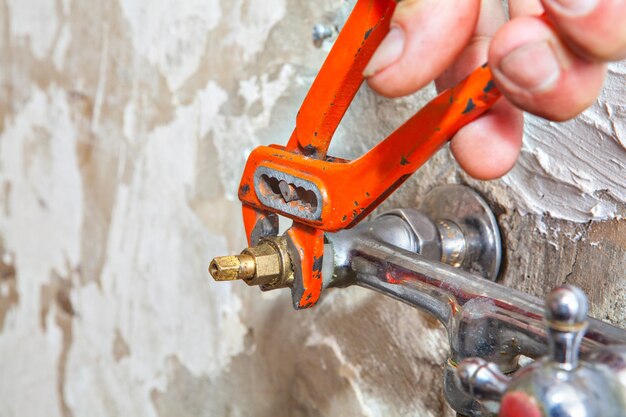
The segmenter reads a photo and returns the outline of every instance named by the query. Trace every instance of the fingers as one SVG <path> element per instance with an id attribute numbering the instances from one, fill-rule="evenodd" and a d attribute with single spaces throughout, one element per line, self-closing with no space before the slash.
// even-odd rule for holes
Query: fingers
<path id="1" fill-rule="evenodd" d="M 485 180 L 497 178 L 505 174 L 514 166 L 520 151 L 523 132 L 523 113 L 503 97 L 491 110 L 473 122 L 459 130 L 451 142 L 450 150 L 461 167 L 471 176 L 475 178 Z M 438 89 L 448 88 L 457 83 L 477 67 L 481 65 L 486 61 L 488 48 L 491 37 L 505 20 L 505 16 L 500 0 L 482 0 L 479 18 L 474 35 L 467 46 L 460 54 L 458 58 L 454 63 L 436 82 Z"/>
<path id="2" fill-rule="evenodd" d="M 479 10 L 479 16 L 473 33 L 462 51 L 456 56 L 456 60 L 435 80 L 438 91 L 449 88 L 461 81 L 472 71 L 486 62 L 488 47 L 493 36 L 502 24 L 507 20 L 500 0 L 483 0 L 480 5 Z"/>
<path id="3" fill-rule="evenodd" d="M 569 47 L 581 55 L 589 59 L 606 61 L 622 59 L 626 56 L 626 1 L 620 0 L 542 0 L 543 5 L 550 19 Z"/>
<path id="4" fill-rule="evenodd" d="M 406 95 L 418 90 L 433 80 L 447 68 L 465 45 L 473 32 L 478 15 L 480 0 L 403 0 L 397 6 L 391 22 L 390 32 L 378 48 L 364 71 L 364 76 L 368 78 L 369 86 L 381 94 L 391 97 Z"/>
<path id="5" fill-rule="evenodd" d="M 520 17 L 510 21 L 499 30 L 492 41 L 489 53 L 489 62 L 493 72 L 496 84 L 507 98 L 522 109 L 553 120 L 565 120 L 575 116 L 593 103 L 602 86 L 606 65 L 597 62 L 593 62 L 580 57 L 567 48 L 549 25 L 536 17 Z"/>
<path id="6" fill-rule="evenodd" d="M 540 0 L 509 0 L 509 13 L 511 18 L 522 16 L 537 16 L 541 15 L 544 11 L 543 7 Z"/>
<path id="7" fill-rule="evenodd" d="M 498 178 L 504 175 L 513 168 L 520 152 L 523 134 L 523 113 L 504 98 L 485 114 L 460 130 L 451 141 L 450 149 L 460 166 L 472 177 L 482 180 L 488 180 Z"/>
<path id="8" fill-rule="evenodd" d="M 522 113 L 512 105 L 552 120 L 565 120 L 575 116 L 592 104 L 601 89 L 606 68 L 601 62 L 626 57 L 626 0 L 510 0 L 510 12 L 514 19 L 498 29 L 489 48 L 489 62 L 496 84 L 508 100 L 503 99 L 488 113 L 459 131 L 451 143 L 451 149 L 459 164 L 471 175 L 480 179 L 496 178 L 506 173 L 514 164 L 520 150 L 523 125 Z M 503 23 L 499 0 L 438 0 L 403 0 L 397 7 L 391 22 L 391 30 L 374 55 L 364 72 L 370 86 L 381 94 L 392 97 L 409 94 L 421 88 L 435 78 L 438 89 L 446 88 L 458 82 L 483 61 L 488 44 L 498 25 Z M 552 24 L 533 16 L 545 10 Z"/>

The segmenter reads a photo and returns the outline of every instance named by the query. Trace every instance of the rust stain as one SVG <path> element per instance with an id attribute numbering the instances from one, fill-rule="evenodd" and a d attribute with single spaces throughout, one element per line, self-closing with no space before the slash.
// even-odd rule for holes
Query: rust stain
<path id="1" fill-rule="evenodd" d="M 2 332 L 7 314 L 14 307 L 19 303 L 19 295 L 17 289 L 16 277 L 17 278 L 16 270 L 13 263 L 13 256 L 5 251 L 0 243 L 0 327 L 0 332 Z"/>
<path id="2" fill-rule="evenodd" d="M 10 202 L 12 187 L 12 183 L 8 181 L 6 181 L 3 186 L 2 200 L 0 200 L 2 202 L 4 215 L 8 218 L 11 214 L 10 206 Z"/>
<path id="3" fill-rule="evenodd" d="M 116 362 L 119 362 L 121 359 L 130 355 L 130 350 L 128 345 L 118 328 L 116 329 L 112 349 L 113 356 Z"/>
<path id="4" fill-rule="evenodd" d="M 40 311 L 40 325 L 43 331 L 47 331 L 46 317 L 54 310 L 54 319 L 62 334 L 62 347 L 57 364 L 58 377 L 56 387 L 57 393 L 60 400 L 60 409 L 62 417 L 73 417 L 73 414 L 66 401 L 65 390 L 65 385 L 68 355 L 73 341 L 73 335 L 72 320 L 76 314 L 72 305 L 70 296 L 72 285 L 70 278 L 63 278 L 54 271 L 48 284 L 44 284 L 41 288 Z"/>
<path id="5" fill-rule="evenodd" d="M 588 239 L 593 242 L 598 242 L 600 247 L 608 245 L 624 250 L 626 250 L 626 222 L 614 220 L 614 221 L 597 222 L 591 223 L 589 230 Z"/>

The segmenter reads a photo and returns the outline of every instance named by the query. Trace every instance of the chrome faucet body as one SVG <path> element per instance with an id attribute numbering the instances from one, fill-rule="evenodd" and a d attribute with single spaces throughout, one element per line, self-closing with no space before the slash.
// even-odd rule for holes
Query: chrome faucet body
<path id="1" fill-rule="evenodd" d="M 447 329 L 450 348 L 450 355 L 445 367 L 444 379 L 445 395 L 451 406 L 459 413 L 466 416 L 488 416 L 497 414 L 500 404 L 491 398 L 476 398 L 459 386 L 457 379 L 457 365 L 468 358 L 478 358 L 494 365 L 504 374 L 512 375 L 520 368 L 520 358 L 539 359 L 547 355 L 551 341 L 544 320 L 544 301 L 536 297 L 505 287 L 477 274 L 440 262 L 448 256 L 433 247 L 444 248 L 447 237 L 440 231 L 435 233 L 438 221 L 429 221 L 426 215 L 415 210 L 402 210 L 389 213 L 353 229 L 327 235 L 327 254 L 332 253 L 333 272 L 324 284 L 328 287 L 342 287 L 358 285 L 384 294 L 427 312 L 437 318 Z M 626 331 L 594 319 L 588 319 L 588 328 L 581 341 L 580 350 L 583 359 L 595 355 L 607 346 L 626 345 Z M 615 378 L 624 378 L 624 370 L 618 375 L 615 371 Z M 476 250 L 480 253 L 480 244 Z"/>

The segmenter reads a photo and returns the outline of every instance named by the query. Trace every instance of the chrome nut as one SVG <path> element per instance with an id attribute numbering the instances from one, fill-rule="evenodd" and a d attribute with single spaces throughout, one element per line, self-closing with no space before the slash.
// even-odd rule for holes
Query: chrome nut
<path id="1" fill-rule="evenodd" d="M 396 209 L 385 213 L 383 216 L 393 215 L 402 218 L 410 228 L 414 234 L 417 242 L 417 252 L 421 255 L 428 259 L 439 261 L 442 255 L 441 250 L 441 246 L 440 235 L 437 227 L 433 221 L 425 214 L 420 211 L 412 209 Z"/>

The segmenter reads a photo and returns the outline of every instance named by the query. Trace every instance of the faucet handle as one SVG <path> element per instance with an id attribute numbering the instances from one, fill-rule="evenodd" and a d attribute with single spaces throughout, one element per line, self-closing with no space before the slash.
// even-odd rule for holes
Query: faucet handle
<path id="1" fill-rule="evenodd" d="M 460 362 L 457 367 L 456 374 L 458 379 L 458 383 L 464 392 L 468 393 L 472 397 L 478 400 L 485 401 L 499 401 L 506 391 L 511 380 L 512 379 L 502 373 L 496 364 L 487 361 L 481 358 L 468 358 Z"/>
<path id="2" fill-rule="evenodd" d="M 547 328 L 548 355 L 520 369 L 511 377 L 504 375 L 496 365 L 479 358 L 471 358 L 461 361 L 456 369 L 457 382 L 463 391 L 474 399 L 482 402 L 486 406 L 489 401 L 499 403 L 498 417 L 621 417 L 625 416 L 624 389 L 617 384 L 619 371 L 626 368 L 615 364 L 626 362 L 626 350 L 614 348 L 592 361 L 579 361 L 579 351 L 582 339 L 587 328 L 588 301 L 581 289 L 567 285 L 554 289 L 546 298 L 544 315 Z"/>
<path id="3" fill-rule="evenodd" d="M 569 285 L 565 285 L 552 290 L 546 299 L 544 316 L 546 321 L 548 333 L 549 357 L 560 369 L 571 370 L 577 368 L 579 359 L 579 351 L 583 336 L 588 326 L 587 320 L 588 306 L 587 297 L 580 288 Z"/>

